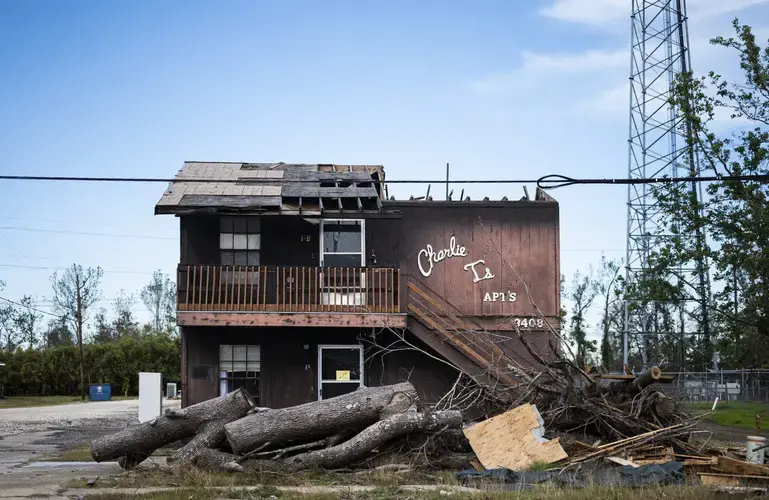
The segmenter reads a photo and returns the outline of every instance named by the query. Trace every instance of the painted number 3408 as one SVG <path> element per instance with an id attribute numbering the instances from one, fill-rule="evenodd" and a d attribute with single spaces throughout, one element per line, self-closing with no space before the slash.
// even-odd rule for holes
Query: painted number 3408
<path id="1" fill-rule="evenodd" d="M 540 328 L 544 326 L 544 320 L 541 318 L 515 318 L 514 321 L 515 326 L 521 328 L 532 328 L 536 327 Z"/>

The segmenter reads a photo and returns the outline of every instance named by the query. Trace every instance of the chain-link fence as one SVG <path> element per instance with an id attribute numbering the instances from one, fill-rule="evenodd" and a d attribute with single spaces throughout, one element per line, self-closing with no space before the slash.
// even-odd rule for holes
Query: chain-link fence
<path id="1" fill-rule="evenodd" d="M 745 370 L 724 370 L 705 372 L 665 372 L 665 375 L 671 375 L 675 377 L 674 381 L 670 384 L 666 384 L 666 392 L 673 392 L 690 401 L 714 401 L 716 397 L 725 401 L 769 401 L 769 370 Z"/>

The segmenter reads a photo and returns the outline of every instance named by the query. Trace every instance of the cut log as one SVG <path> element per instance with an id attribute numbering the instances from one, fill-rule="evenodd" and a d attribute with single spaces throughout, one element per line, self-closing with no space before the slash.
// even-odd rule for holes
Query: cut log
<path id="1" fill-rule="evenodd" d="M 226 438 L 235 454 L 241 455 L 257 449 L 264 452 L 268 449 L 317 440 L 336 434 L 346 429 L 361 429 L 371 425 L 383 418 L 402 413 L 417 406 L 418 400 L 417 392 L 412 384 L 406 382 L 389 386 L 375 387 L 363 387 L 344 395 L 282 409 L 272 409 L 250 415 L 225 425 Z"/>
<path id="2" fill-rule="evenodd" d="M 646 387 L 659 380 L 662 375 L 662 372 L 660 368 L 655 365 L 648 370 L 640 375 L 634 380 L 630 384 L 630 391 L 636 393 L 640 392 Z"/>
<path id="3" fill-rule="evenodd" d="M 152 420 L 94 440 L 91 446 L 91 453 L 94 461 L 100 462 L 117 458 L 120 465 L 125 469 L 131 469 L 143 461 L 159 448 L 173 442 L 194 436 L 199 430 L 203 431 L 200 439 L 193 439 L 186 446 L 185 456 L 191 449 L 203 447 L 210 442 L 214 442 L 218 436 L 215 425 L 206 425 L 212 422 L 226 423 L 244 417 L 254 405 L 252 398 L 245 390 L 239 389 L 224 396 L 208 400 L 177 411 L 168 412 Z"/>
<path id="4" fill-rule="evenodd" d="M 293 472 L 309 469 L 323 468 L 328 469 L 339 468 L 368 455 L 375 448 L 395 438 L 416 432 L 435 432 L 446 426 L 453 427 L 459 427 L 462 423 L 462 415 L 460 411 L 449 410 L 427 414 L 410 411 L 392 416 L 371 425 L 349 440 L 330 448 L 312 451 L 287 458 L 282 461 L 282 469 Z"/>

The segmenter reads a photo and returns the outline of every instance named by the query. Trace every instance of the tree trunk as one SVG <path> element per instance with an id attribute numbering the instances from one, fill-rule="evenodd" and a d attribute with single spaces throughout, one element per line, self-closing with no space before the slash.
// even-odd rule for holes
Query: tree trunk
<path id="1" fill-rule="evenodd" d="M 178 451 L 179 458 L 190 458 L 195 454 L 195 450 L 215 442 L 218 437 L 221 442 L 224 435 L 218 435 L 218 422 L 223 429 L 223 424 L 243 417 L 254 405 L 252 398 L 244 389 L 238 390 L 221 397 L 208 400 L 174 412 L 169 412 L 152 420 L 92 441 L 91 452 L 93 459 L 97 462 L 118 458 L 122 468 L 130 469 L 139 464 L 159 448 L 170 443 L 193 436 L 200 430 L 200 434 L 183 448 L 185 452 Z"/>
<path id="2" fill-rule="evenodd" d="M 406 382 L 389 386 L 375 387 L 363 387 L 344 395 L 282 409 L 271 409 L 250 415 L 225 425 L 226 438 L 235 453 L 241 455 L 257 449 L 261 451 L 272 448 L 277 448 L 292 444 L 317 440 L 351 428 L 355 430 L 366 427 L 383 418 L 406 411 L 418 405 L 418 396 L 413 385 Z"/>
<path id="3" fill-rule="evenodd" d="M 641 391 L 646 387 L 657 381 L 662 376 L 662 371 L 657 366 L 653 366 L 648 370 L 640 375 L 629 384 L 629 388 L 630 392 L 637 393 Z"/>
<path id="4" fill-rule="evenodd" d="M 215 448 L 224 442 L 224 425 L 230 420 L 220 419 L 204 422 L 200 427 L 195 437 L 168 458 L 168 462 L 182 466 L 194 464 L 195 459 L 202 449 Z"/>
<path id="5" fill-rule="evenodd" d="M 297 471 L 307 469 L 321 468 L 330 469 L 342 467 L 353 461 L 363 458 L 375 448 L 395 438 L 414 432 L 435 432 L 446 426 L 457 427 L 462 424 L 462 412 L 451 410 L 427 414 L 410 411 L 392 416 L 371 425 L 349 440 L 330 448 L 312 451 L 287 458 L 283 462 L 289 471 Z"/>

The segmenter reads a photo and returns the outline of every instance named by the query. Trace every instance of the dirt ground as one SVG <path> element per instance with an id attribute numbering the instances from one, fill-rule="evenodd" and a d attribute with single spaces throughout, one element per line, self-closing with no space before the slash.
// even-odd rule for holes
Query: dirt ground
<path id="1" fill-rule="evenodd" d="M 86 477 L 115 475 L 122 472 L 116 462 L 97 463 L 93 462 L 53 462 L 40 460 L 63 451 L 87 445 L 92 439 L 138 423 L 138 400 L 94 402 L 43 407 L 0 409 L 0 499 L 57 496 L 63 491 L 61 485 L 72 479 Z M 164 408 L 178 408 L 181 402 L 164 400 Z M 156 465 L 149 462 L 148 467 Z"/>

